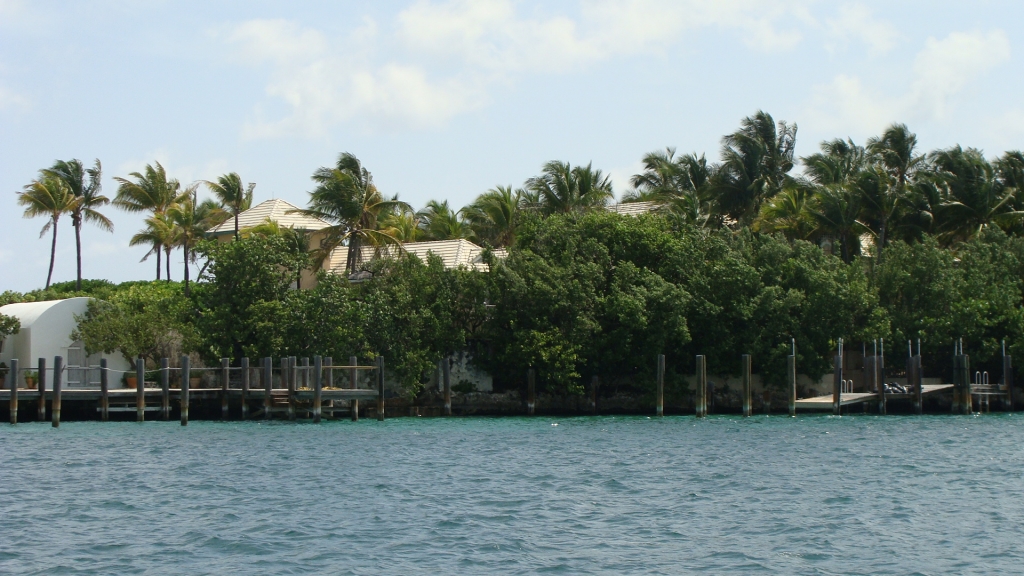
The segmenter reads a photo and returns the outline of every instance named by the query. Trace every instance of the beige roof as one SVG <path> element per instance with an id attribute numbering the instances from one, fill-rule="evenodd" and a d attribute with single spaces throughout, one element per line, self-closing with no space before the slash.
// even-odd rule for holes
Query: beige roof
<path id="1" fill-rule="evenodd" d="M 330 224 L 320 219 L 297 213 L 288 213 L 299 208 L 282 199 L 271 199 L 263 202 L 239 214 L 239 229 L 253 228 L 268 220 L 276 222 L 283 228 L 293 228 L 297 230 L 308 231 L 318 230 L 329 227 Z M 214 229 L 210 234 L 215 236 L 234 232 L 234 218 L 226 221 Z"/>
<path id="2" fill-rule="evenodd" d="M 618 203 L 607 207 L 608 211 L 623 215 L 635 216 L 652 212 L 656 210 L 658 206 L 657 202 L 646 201 L 644 202 L 636 202 Z"/>
<path id="3" fill-rule="evenodd" d="M 465 239 L 419 242 L 406 243 L 402 245 L 405 253 L 413 254 L 425 262 L 429 253 L 435 254 L 441 258 L 446 269 L 452 269 L 461 266 L 481 271 L 487 271 L 488 267 L 481 259 L 483 248 Z M 331 272 L 340 274 L 345 272 L 348 255 L 348 246 L 339 246 L 333 250 L 325 266 Z M 368 262 L 373 258 L 375 251 L 374 247 L 367 246 L 362 248 L 362 262 Z M 387 247 L 382 249 L 384 256 L 390 256 L 398 253 L 398 249 L 394 247 Z"/>

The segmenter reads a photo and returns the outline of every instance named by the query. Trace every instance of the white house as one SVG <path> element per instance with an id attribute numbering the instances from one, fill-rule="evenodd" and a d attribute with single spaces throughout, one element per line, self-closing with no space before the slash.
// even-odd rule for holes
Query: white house
<path id="1" fill-rule="evenodd" d="M 20 330 L 17 334 L 9 336 L 0 343 L 0 360 L 10 367 L 12 359 L 18 359 L 21 369 L 36 370 L 39 358 L 45 358 L 48 369 L 52 368 L 55 356 L 62 356 L 68 369 L 63 382 L 65 387 L 99 387 L 100 372 L 97 368 L 101 358 L 106 358 L 110 369 L 121 371 L 130 371 L 130 365 L 120 353 L 86 355 L 82 342 L 73 342 L 70 337 L 77 326 L 76 315 L 85 315 L 90 299 L 84 296 L 62 300 L 10 304 L 0 308 L 0 313 L 18 318 L 21 324 Z M 110 379 L 110 387 L 121 387 L 120 373 Z M 52 386 L 52 376 L 47 374 L 47 387 Z"/>

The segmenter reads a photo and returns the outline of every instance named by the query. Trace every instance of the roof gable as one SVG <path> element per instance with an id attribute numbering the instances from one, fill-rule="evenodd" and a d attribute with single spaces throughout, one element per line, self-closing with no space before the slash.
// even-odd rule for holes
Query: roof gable
<path id="1" fill-rule="evenodd" d="M 276 222 L 281 228 L 293 228 L 297 230 L 308 231 L 320 230 L 329 227 L 329 223 L 317 218 L 292 212 L 300 209 L 285 200 L 277 199 L 271 199 L 263 202 L 239 214 L 239 230 L 256 227 L 268 220 Z M 234 233 L 234 219 L 229 219 L 212 230 L 210 234 L 215 236 Z"/>

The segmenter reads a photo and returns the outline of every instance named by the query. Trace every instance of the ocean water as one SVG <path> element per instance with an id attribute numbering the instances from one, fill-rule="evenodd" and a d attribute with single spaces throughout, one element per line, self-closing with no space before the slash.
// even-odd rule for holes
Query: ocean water
<path id="1" fill-rule="evenodd" d="M 712 417 L 700 422 L 691 417 L 497 418 L 421 419 L 326 423 L 192 422 L 184 429 L 176 423 L 63 423 L 57 431 L 44 424 L 0 425 L 0 573 L 9 574 L 747 574 L 1007 574 L 1024 572 L 1024 414 L 990 414 L 982 416 L 904 416 Z"/>

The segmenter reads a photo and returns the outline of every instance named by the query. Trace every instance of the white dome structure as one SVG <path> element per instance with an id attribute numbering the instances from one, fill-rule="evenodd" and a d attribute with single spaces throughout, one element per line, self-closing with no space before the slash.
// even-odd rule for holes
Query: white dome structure
<path id="1" fill-rule="evenodd" d="M 82 316 L 86 313 L 90 298 L 79 297 L 61 300 L 9 304 L 0 308 L 0 314 L 18 318 L 22 326 L 17 334 L 9 336 L 0 343 L 0 360 L 10 367 L 12 359 L 19 359 L 20 370 L 36 370 L 39 358 L 46 358 L 47 368 L 52 368 L 55 356 L 62 356 L 68 369 L 64 379 L 64 386 L 69 388 L 98 387 L 100 378 L 99 363 L 100 358 L 107 358 L 109 369 L 123 371 L 130 370 L 130 365 L 120 353 L 87 355 L 82 342 L 72 342 L 71 335 L 78 325 L 75 315 Z M 110 388 L 120 387 L 120 378 L 111 377 Z M 47 378 L 48 387 L 52 385 L 52 378 L 48 373 Z"/>

